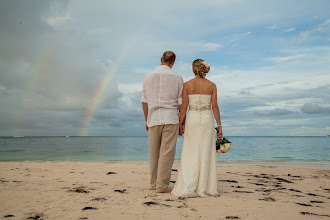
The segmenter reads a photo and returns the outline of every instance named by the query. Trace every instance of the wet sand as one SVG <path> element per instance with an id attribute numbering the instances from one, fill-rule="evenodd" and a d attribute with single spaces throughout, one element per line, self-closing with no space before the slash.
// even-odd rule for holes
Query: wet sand
<path id="1" fill-rule="evenodd" d="M 148 163 L 128 162 L 0 162 L 0 218 L 7 219 L 161 219 L 330 219 L 330 168 L 272 166 L 266 165 L 238 165 L 218 164 L 218 185 L 219 197 L 197 198 L 178 198 L 169 194 L 156 194 L 155 191 L 149 190 L 149 168 Z M 179 164 L 174 163 L 170 188 L 172 188 L 175 181 Z"/>

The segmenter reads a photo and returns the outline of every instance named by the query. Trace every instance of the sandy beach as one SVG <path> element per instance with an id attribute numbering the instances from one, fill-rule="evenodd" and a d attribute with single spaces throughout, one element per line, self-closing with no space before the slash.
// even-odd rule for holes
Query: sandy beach
<path id="1" fill-rule="evenodd" d="M 178 198 L 169 194 L 156 194 L 155 191 L 149 190 L 149 168 L 148 163 L 126 162 L 0 162 L 0 218 L 9 219 L 330 219 L 330 168 L 312 168 L 258 165 L 218 165 L 218 185 L 219 197 L 197 198 Z M 176 179 L 177 171 L 179 164 L 175 163 L 172 170 L 171 189 Z"/>

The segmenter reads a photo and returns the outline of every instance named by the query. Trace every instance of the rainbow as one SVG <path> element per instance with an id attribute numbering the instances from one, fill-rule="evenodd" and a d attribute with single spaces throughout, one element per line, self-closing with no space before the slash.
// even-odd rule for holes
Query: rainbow
<path id="1" fill-rule="evenodd" d="M 34 95 L 36 89 L 40 83 L 41 79 L 43 73 L 47 71 L 48 66 L 51 61 L 52 54 L 54 47 L 54 46 L 51 42 L 47 42 L 49 43 L 45 43 L 42 47 L 41 46 L 39 52 L 30 68 L 31 69 L 29 75 L 30 80 L 25 88 L 25 91 L 21 101 L 19 110 L 17 111 L 15 124 L 13 134 L 14 132 L 14 136 L 20 136 L 24 134 L 22 134 L 22 130 L 23 128 L 22 123 L 24 119 L 23 117 L 25 114 L 25 107 L 27 102 L 32 102 L 34 97 L 35 97 L 35 93 Z"/>
<path id="2" fill-rule="evenodd" d="M 120 65 L 123 59 L 125 54 L 126 54 L 131 43 L 128 43 L 122 50 L 120 54 L 116 60 L 105 72 L 105 74 L 99 85 L 96 90 L 95 89 L 94 95 L 90 102 L 86 111 L 84 119 L 79 134 L 79 136 L 87 136 L 88 134 L 88 129 L 93 119 L 93 117 L 100 103 L 103 98 L 109 84 L 112 79 L 115 72 L 116 72 Z"/>

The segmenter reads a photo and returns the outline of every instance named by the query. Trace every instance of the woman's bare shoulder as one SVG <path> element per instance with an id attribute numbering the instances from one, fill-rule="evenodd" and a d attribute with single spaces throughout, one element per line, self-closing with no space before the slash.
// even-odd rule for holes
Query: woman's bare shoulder
<path id="1" fill-rule="evenodd" d="M 206 79 L 210 87 L 212 87 L 216 88 L 216 84 L 211 81 L 207 79 Z"/>

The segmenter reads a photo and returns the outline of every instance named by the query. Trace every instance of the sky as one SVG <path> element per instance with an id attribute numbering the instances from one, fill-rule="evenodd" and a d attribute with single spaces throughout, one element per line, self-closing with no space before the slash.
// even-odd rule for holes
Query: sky
<path id="1" fill-rule="evenodd" d="M 173 50 L 177 57 L 173 70 L 182 76 L 185 82 L 195 77 L 190 64 L 199 57 L 209 63 L 211 69 L 206 77 L 217 85 L 224 136 L 317 136 L 330 134 L 330 0 L 253 0 L 249 1 L 239 0 L 203 1 L 189 0 L 175 1 L 139 0 L 99 0 L 95 1 L 79 0 L 57 1 L 41 0 L 30 1 L 18 0 L 1 0 L 0 8 L 0 136 L 139 136 L 147 136 L 141 104 L 141 90 L 144 76 L 160 65 L 160 59 L 164 51 Z"/>

